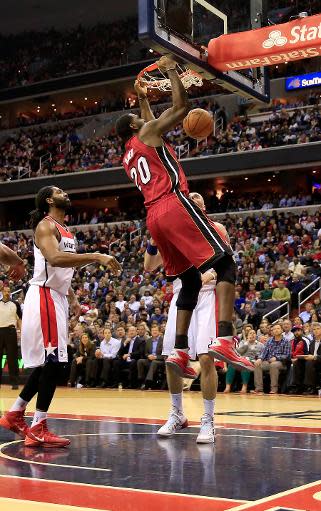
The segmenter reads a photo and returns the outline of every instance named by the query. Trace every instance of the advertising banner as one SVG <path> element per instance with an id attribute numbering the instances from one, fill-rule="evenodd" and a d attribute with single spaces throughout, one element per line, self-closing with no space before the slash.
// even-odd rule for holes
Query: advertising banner
<path id="1" fill-rule="evenodd" d="M 213 67 L 221 71 L 238 70 L 265 66 L 269 66 L 314 57 L 321 56 L 321 14 L 297 19 L 296 20 L 286 23 L 243 32 L 223 35 L 210 41 L 208 47 L 208 63 Z"/>

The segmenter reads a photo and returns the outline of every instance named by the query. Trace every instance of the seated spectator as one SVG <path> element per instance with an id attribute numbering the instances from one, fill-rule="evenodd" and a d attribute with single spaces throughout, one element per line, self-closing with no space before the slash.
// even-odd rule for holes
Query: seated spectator
<path id="1" fill-rule="evenodd" d="M 272 299 L 276 301 L 287 302 L 291 303 L 291 295 L 289 289 L 285 286 L 285 281 L 280 279 L 278 282 L 277 286 L 273 291 L 272 295 Z"/>
<path id="2" fill-rule="evenodd" d="M 319 296 L 313 299 L 313 305 L 314 309 L 319 316 L 321 315 L 321 300 Z"/>
<path id="3" fill-rule="evenodd" d="M 150 291 L 147 289 L 144 293 L 143 298 L 145 305 L 147 308 L 148 309 L 152 307 L 153 301 L 153 296 L 152 296 Z"/>
<path id="4" fill-rule="evenodd" d="M 144 358 L 139 359 L 137 363 L 138 379 L 139 383 L 141 383 L 141 389 L 144 390 L 150 388 L 154 388 L 155 384 L 154 380 L 157 372 L 160 367 L 165 368 L 165 363 L 164 358 L 162 355 L 163 343 L 163 339 L 160 333 L 159 327 L 155 324 L 151 328 L 151 337 L 146 340 Z"/>
<path id="5" fill-rule="evenodd" d="M 151 283 L 150 278 L 146 278 L 145 280 L 145 284 L 144 285 L 140 287 L 139 292 L 140 296 L 143 297 L 145 296 L 145 292 L 148 291 L 149 291 L 149 295 L 147 296 L 151 296 L 154 293 L 155 289 Z"/>
<path id="6" fill-rule="evenodd" d="M 301 264 L 301 263 L 298 257 L 294 257 L 292 261 L 291 263 L 290 261 L 288 268 L 293 275 L 299 278 L 303 277 L 304 276 L 304 272 L 305 266 Z"/>
<path id="7" fill-rule="evenodd" d="M 129 307 L 132 313 L 132 314 L 136 314 L 138 312 L 140 305 L 139 301 L 137 301 L 136 296 L 137 295 L 132 294 L 129 299 L 128 304 Z"/>
<path id="8" fill-rule="evenodd" d="M 299 316 L 303 323 L 304 324 L 310 321 L 311 321 L 311 313 L 313 309 L 313 307 L 312 303 L 308 302 L 305 305 L 305 309 Z"/>
<path id="9" fill-rule="evenodd" d="M 239 292 L 237 291 L 235 291 L 235 299 L 234 306 L 239 310 L 240 310 L 244 309 L 245 303 L 246 302 L 244 297 L 241 297 Z"/>
<path id="10" fill-rule="evenodd" d="M 280 323 L 282 327 L 283 331 L 283 336 L 286 340 L 290 342 L 291 341 L 294 339 L 294 334 L 292 330 L 292 322 L 288 319 L 284 319 L 282 323 Z"/>
<path id="11" fill-rule="evenodd" d="M 154 312 L 151 316 L 150 320 L 151 322 L 155 322 L 155 321 L 159 324 L 160 324 L 164 321 L 165 317 L 162 313 L 160 307 L 155 307 Z"/>
<path id="12" fill-rule="evenodd" d="M 277 273 L 281 275 L 282 273 L 283 275 L 285 271 L 288 270 L 289 266 L 289 262 L 286 260 L 284 255 L 282 253 L 279 257 L 279 259 L 275 264 L 275 268 Z"/>
<path id="13" fill-rule="evenodd" d="M 271 387 L 270 394 L 278 394 L 278 389 L 279 375 L 280 371 L 287 369 L 287 363 L 289 363 L 291 359 L 291 347 L 289 342 L 283 338 L 283 331 L 281 325 L 276 324 L 272 326 L 272 338 L 268 340 L 263 349 L 259 358 L 255 362 L 254 378 L 255 386 L 255 393 L 259 394 L 263 394 L 263 371 L 269 371 L 271 382 Z"/>
<path id="14" fill-rule="evenodd" d="M 78 351 L 81 337 L 84 332 L 84 328 L 82 324 L 83 323 L 77 323 L 77 324 L 73 330 L 69 333 L 69 345 L 72 351 L 72 357 Z"/>
<path id="15" fill-rule="evenodd" d="M 121 293 L 119 293 L 118 296 L 118 298 L 115 304 L 117 309 L 122 313 L 124 310 L 124 308 L 127 303 L 124 299 L 124 295 Z"/>
<path id="16" fill-rule="evenodd" d="M 121 374 L 124 369 L 128 369 L 128 388 L 136 388 L 137 372 L 137 361 L 142 358 L 144 354 L 145 344 L 137 335 L 137 328 L 133 325 L 128 327 L 126 340 L 123 343 L 113 364 L 113 380 L 114 382 L 113 387 L 118 387 L 121 382 Z"/>
<path id="17" fill-rule="evenodd" d="M 294 367 L 293 383 L 295 387 L 301 390 L 303 385 L 304 392 L 303 393 L 307 395 L 313 395 L 317 393 L 317 387 L 320 386 L 321 370 L 321 323 L 314 322 L 312 325 L 313 339 L 310 344 L 308 352 L 304 359 L 298 359 Z"/>
<path id="18" fill-rule="evenodd" d="M 255 330 L 249 330 L 247 334 L 247 338 L 245 342 L 241 340 L 237 347 L 238 353 L 246 357 L 253 362 L 259 357 L 264 347 L 264 345 L 257 340 Z M 226 376 L 226 387 L 223 393 L 230 393 L 233 383 L 235 377 L 236 369 L 229 364 Z M 246 394 L 249 380 L 252 372 L 245 370 L 241 371 L 242 387 L 240 393 Z"/>
<path id="19" fill-rule="evenodd" d="M 91 339 L 91 335 L 89 331 L 83 333 L 80 339 L 79 347 L 75 355 L 71 365 L 70 378 L 70 386 L 74 388 L 76 384 L 80 387 L 84 386 L 88 386 L 93 374 L 93 364 L 95 360 L 95 345 Z"/>
<path id="20" fill-rule="evenodd" d="M 144 322 L 142 322 L 137 325 L 137 336 L 141 341 L 145 343 L 147 339 L 147 333 L 148 333 L 146 325 Z"/>
<path id="21" fill-rule="evenodd" d="M 268 300 L 272 299 L 273 291 L 271 288 L 269 283 L 267 282 L 265 282 L 263 291 L 261 291 L 261 299 L 264 300 Z"/>
<path id="22" fill-rule="evenodd" d="M 95 301 L 91 301 L 93 302 L 90 302 L 90 307 L 88 311 L 86 313 L 84 317 L 85 320 L 87 324 L 92 324 L 98 317 L 98 313 L 97 305 Z"/>
<path id="23" fill-rule="evenodd" d="M 120 325 L 116 328 L 115 333 L 115 338 L 121 341 L 121 345 L 123 345 L 126 339 L 126 332 L 124 327 Z"/>
<path id="24" fill-rule="evenodd" d="M 255 285 L 255 290 L 258 291 L 262 292 L 265 290 L 265 286 L 267 283 L 267 288 L 268 290 L 269 286 L 267 282 L 266 281 L 266 277 L 264 276 L 260 276 Z M 262 295 L 261 296 L 262 299 L 266 299 L 268 298 L 262 298 Z M 272 293 L 271 291 L 271 295 L 272 297 Z"/>
<path id="25" fill-rule="evenodd" d="M 268 320 L 267 319 L 263 319 L 260 324 L 259 329 L 257 332 L 257 339 L 260 343 L 264 344 L 269 340 L 271 331 L 271 326 Z"/>
<path id="26" fill-rule="evenodd" d="M 313 336 L 311 327 L 311 323 L 304 323 L 303 326 L 303 334 L 305 339 L 308 346 L 309 348 L 311 341 L 313 341 Z M 301 321 L 301 318 L 300 319 Z"/>
<path id="27" fill-rule="evenodd" d="M 302 389 L 302 385 L 298 383 L 299 381 L 303 383 L 304 363 L 297 357 L 308 354 L 308 345 L 303 335 L 303 326 L 294 326 L 292 330 L 294 337 L 291 343 L 291 360 L 292 362 L 288 385 L 290 388 L 289 394 L 296 394 L 301 393 Z"/>
<path id="28" fill-rule="evenodd" d="M 239 311 L 239 315 L 243 322 L 243 325 L 247 324 L 251 324 L 255 330 L 256 329 L 257 329 L 260 322 L 260 319 L 261 315 L 253 308 L 252 308 L 250 303 L 246 303 L 243 310 Z"/>
<path id="29" fill-rule="evenodd" d="M 291 294 L 291 301 L 292 307 L 297 308 L 298 306 L 298 295 L 300 291 L 304 288 L 304 284 L 301 280 L 300 282 L 298 275 L 293 275 L 292 279 L 291 280 L 288 284 L 288 288 Z"/>
<path id="30" fill-rule="evenodd" d="M 103 339 L 100 344 L 99 348 L 96 350 L 95 355 L 96 358 L 94 366 L 93 377 L 94 382 L 100 381 L 100 387 L 104 388 L 112 385 L 111 377 L 113 365 L 113 363 L 116 358 L 121 346 L 121 340 L 112 337 L 112 333 L 110 328 L 105 328 L 103 331 Z"/>

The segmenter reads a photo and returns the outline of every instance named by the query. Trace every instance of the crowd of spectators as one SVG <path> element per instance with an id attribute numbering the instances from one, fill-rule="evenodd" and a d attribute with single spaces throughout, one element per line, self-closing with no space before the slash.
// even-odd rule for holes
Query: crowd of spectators
<path id="1" fill-rule="evenodd" d="M 124 149 L 119 138 L 112 132 L 108 135 L 85 140 L 77 129 L 82 126 L 81 120 L 49 127 L 38 127 L 16 133 L 3 142 L 0 148 L 0 180 L 4 181 L 18 179 L 21 175 L 25 178 L 40 175 L 57 174 L 102 169 L 120 166 Z M 174 147 L 179 157 L 200 157 L 228 153 L 261 150 L 266 148 L 321 141 L 321 109 L 318 105 L 308 110 L 298 108 L 291 114 L 286 109 L 274 110 L 265 122 L 255 123 L 253 119 L 236 115 L 228 123 L 224 107 L 220 108 L 215 100 L 193 100 L 192 106 L 204 108 L 216 114 L 217 119 L 221 119 L 223 127 L 205 140 L 199 142 L 186 136 L 181 125 L 167 133 L 167 139 Z M 40 156 L 50 153 L 44 165 L 40 166 Z M 156 107 L 156 115 L 161 111 L 161 107 Z"/>
<path id="2" fill-rule="evenodd" d="M 298 312 L 298 294 L 305 286 L 321 276 L 321 209 L 310 217 L 304 210 L 301 214 L 283 213 L 269 215 L 265 212 L 253 213 L 244 218 L 233 219 L 227 214 L 224 221 L 230 236 L 238 268 L 238 273 L 235 297 L 235 328 L 240 341 L 238 349 L 261 361 L 256 362 L 254 388 L 259 394 L 266 387 L 261 375 L 270 370 L 272 392 L 278 392 L 278 382 L 292 392 L 315 393 L 320 383 L 318 373 L 320 366 L 318 324 L 321 320 L 321 305 L 319 296 L 315 296 Z M 94 265 L 76 271 L 72 284 L 81 304 L 82 312 L 80 318 L 70 318 L 70 360 L 72 369 L 69 380 L 71 385 L 106 386 L 130 385 L 155 388 L 165 386 L 161 348 L 172 292 L 172 285 L 161 270 L 152 274 L 144 272 L 143 261 L 148 235 L 143 229 L 137 231 L 138 224 L 133 223 L 110 226 L 106 225 L 96 230 L 89 226 L 83 230 L 74 228 L 79 252 L 97 251 L 108 252 L 117 257 L 124 268 L 121 277 L 112 277 L 108 271 Z M 1 235 L 1 240 L 15 250 L 24 259 L 30 275 L 33 263 L 33 241 L 23 233 Z M 226 385 L 227 392 L 239 387 L 233 370 L 221 365 L 219 369 L 222 390 Z M 292 322 L 282 321 L 282 334 L 270 325 L 287 311 L 288 303 Z M 11 290 L 22 290 L 18 295 L 23 309 L 23 298 L 27 280 Z M 242 374 L 243 392 L 252 388 L 248 375 Z M 299 342 L 302 350 L 296 354 L 312 356 L 306 360 L 299 356 L 297 366 L 291 366 L 296 362 L 295 350 Z M 274 312 L 264 320 L 263 316 L 283 303 L 285 308 L 278 313 Z M 301 338 L 296 342 L 292 342 L 297 335 L 293 328 L 302 327 Z M 0 275 L 0 289 L 6 282 L 5 275 Z M 270 366 L 271 361 L 282 363 Z"/>
<path id="3" fill-rule="evenodd" d="M 53 28 L 47 31 L 39 32 L 31 31 L 13 35 L 0 37 L 0 88 L 4 88 L 22 86 L 59 77 L 127 64 L 129 62 L 144 60 L 148 51 L 138 40 L 137 31 L 137 20 L 131 18 L 110 24 L 102 22 L 92 27 L 77 26 L 73 29 L 60 31 Z"/>

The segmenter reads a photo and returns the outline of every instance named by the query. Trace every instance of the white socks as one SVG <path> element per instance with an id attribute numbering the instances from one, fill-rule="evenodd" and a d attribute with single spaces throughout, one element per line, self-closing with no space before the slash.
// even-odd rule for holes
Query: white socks
<path id="1" fill-rule="evenodd" d="M 23 411 L 26 409 L 28 402 L 19 397 L 18 397 L 11 407 L 9 411 L 11 412 L 16 411 Z"/>
<path id="2" fill-rule="evenodd" d="M 177 394 L 170 394 L 172 403 L 172 406 L 178 410 L 179 412 L 183 413 L 183 407 L 182 400 L 183 394 L 181 393 Z"/>
<path id="3" fill-rule="evenodd" d="M 203 399 L 204 405 L 204 409 L 205 415 L 206 415 L 212 418 L 214 415 L 214 408 L 215 400 L 209 400 Z"/>
<path id="4" fill-rule="evenodd" d="M 44 412 L 36 410 L 34 415 L 33 420 L 31 427 L 35 426 L 35 425 L 44 420 L 47 418 L 47 412 Z"/>

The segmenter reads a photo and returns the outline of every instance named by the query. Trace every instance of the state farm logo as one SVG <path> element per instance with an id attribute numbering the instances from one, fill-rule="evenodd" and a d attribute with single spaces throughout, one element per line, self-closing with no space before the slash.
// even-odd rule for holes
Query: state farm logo
<path id="1" fill-rule="evenodd" d="M 321 23 L 316 26 L 310 26 L 306 24 L 293 26 L 289 34 L 287 34 L 288 37 L 284 36 L 280 30 L 274 30 L 270 32 L 268 38 L 262 44 L 263 49 L 270 49 L 274 47 L 280 47 L 285 45 L 288 43 L 292 45 L 310 41 L 314 41 L 321 38 Z"/>
<path id="2" fill-rule="evenodd" d="M 287 43 L 288 39 L 282 35 L 281 31 L 277 30 L 275 30 L 271 32 L 270 31 L 269 38 L 264 41 L 262 45 L 264 49 L 269 49 L 275 46 L 283 46 Z"/>

